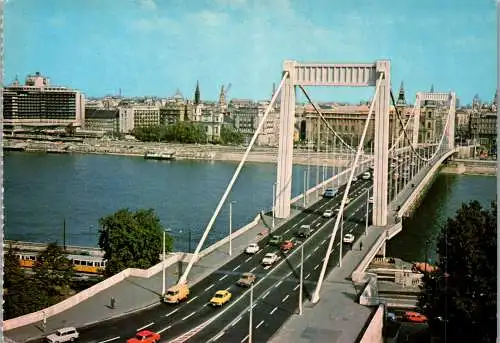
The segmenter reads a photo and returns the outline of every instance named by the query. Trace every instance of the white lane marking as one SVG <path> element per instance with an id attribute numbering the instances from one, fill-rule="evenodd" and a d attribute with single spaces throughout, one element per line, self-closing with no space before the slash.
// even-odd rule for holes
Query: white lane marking
<path id="1" fill-rule="evenodd" d="M 312 251 L 315 252 L 319 249 L 319 246 L 318 246 Z"/>
<path id="2" fill-rule="evenodd" d="M 292 273 L 291 270 L 286 276 L 285 274 L 285 278 L 289 277 Z"/>
<path id="3" fill-rule="evenodd" d="M 258 268 L 256 267 L 253 268 L 249 271 L 252 272 L 256 269 Z"/>
<path id="4" fill-rule="evenodd" d="M 315 227 L 317 227 L 321 225 L 321 223 L 319 221 Z"/>
<path id="5" fill-rule="evenodd" d="M 242 318 L 241 316 L 234 321 L 233 322 L 231 326 L 235 326 Z"/>
<path id="6" fill-rule="evenodd" d="M 272 315 L 277 309 L 277 307 L 276 307 L 268 314 Z"/>
<path id="7" fill-rule="evenodd" d="M 307 260 L 311 255 L 312 254 L 308 254 L 306 257 Z"/>
<path id="8" fill-rule="evenodd" d="M 270 291 L 269 291 L 263 295 L 262 299 L 265 299 L 270 293 Z"/>
<path id="9" fill-rule="evenodd" d="M 300 286 L 301 285 L 298 285 L 294 287 L 293 291 L 297 290 Z"/>
<path id="10" fill-rule="evenodd" d="M 221 281 L 225 279 L 225 277 L 226 279 L 228 275 L 227 274 L 223 276 L 220 280 Z"/>
<path id="11" fill-rule="evenodd" d="M 306 275 L 305 278 L 306 279 L 308 279 L 310 277 L 311 273 L 310 273 Z"/>
<path id="12" fill-rule="evenodd" d="M 154 322 L 152 322 L 142 327 L 137 329 L 136 331 L 140 331 L 154 324 Z"/>
<path id="13" fill-rule="evenodd" d="M 213 338 L 213 341 L 215 341 L 221 337 L 225 334 L 225 331 L 222 331 L 222 332 L 218 334 L 218 335 Z"/>
<path id="14" fill-rule="evenodd" d="M 241 265 L 239 265 L 235 267 L 232 271 L 234 271 L 238 269 L 238 267 L 239 269 Z"/>
<path id="15" fill-rule="evenodd" d="M 189 303 L 196 299 L 197 298 L 199 297 L 197 296 L 196 296 L 192 298 L 188 301 L 186 302 Z"/>
<path id="16" fill-rule="evenodd" d="M 275 286 L 276 289 L 283 281 L 284 280 L 280 280 Z"/>
<path id="17" fill-rule="evenodd" d="M 288 293 L 282 300 L 282 302 L 285 302 L 289 297 Z"/>
<path id="18" fill-rule="evenodd" d="M 259 321 L 259 325 L 258 323 L 256 327 L 255 326 L 256 329 L 260 327 L 264 322 L 262 319 L 260 323 Z"/>
<path id="19" fill-rule="evenodd" d="M 244 261 L 247 262 L 253 257 L 249 256 L 251 257 L 249 257 Z"/>
<path id="20" fill-rule="evenodd" d="M 167 317 L 173 314 L 179 310 L 180 309 L 176 309 L 172 311 L 165 315 L 165 317 Z"/>
<path id="21" fill-rule="evenodd" d="M 210 289 L 215 285 L 213 284 L 212 284 L 206 288 L 205 289 L 204 291 L 208 291 Z"/>
<path id="22" fill-rule="evenodd" d="M 328 239 L 324 239 L 322 242 L 323 245 L 327 240 Z"/>
<path id="23" fill-rule="evenodd" d="M 319 263 L 318 265 L 317 265 L 312 269 L 316 270 L 319 266 Z"/>
<path id="24" fill-rule="evenodd" d="M 240 343 L 242 343 L 248 339 L 249 335 L 248 333 L 241 341 Z"/>
<path id="25" fill-rule="evenodd" d="M 159 334 L 160 334 L 169 329 L 173 326 L 170 325 L 156 332 Z"/>
<path id="26" fill-rule="evenodd" d="M 291 229 L 289 229 L 284 232 L 285 234 L 289 232 Z"/>
<path id="27" fill-rule="evenodd" d="M 119 336 L 109 339 L 99 342 L 100 343 L 106 343 L 111 341 L 116 340 L 120 338 L 120 336 Z"/>
<path id="28" fill-rule="evenodd" d="M 192 313 L 188 315 L 183 318 L 182 317 L 182 321 L 183 321 L 188 318 L 195 314 L 196 312 L 197 311 L 193 311 Z"/>

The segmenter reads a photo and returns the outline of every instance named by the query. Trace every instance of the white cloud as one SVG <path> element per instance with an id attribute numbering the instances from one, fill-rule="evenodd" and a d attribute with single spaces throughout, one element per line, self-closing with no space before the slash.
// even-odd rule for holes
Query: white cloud
<path id="1" fill-rule="evenodd" d="M 150 10 L 154 10 L 157 9 L 157 5 L 155 1 L 156 0 L 138 0 L 139 2 L 139 4 L 142 8 Z"/>

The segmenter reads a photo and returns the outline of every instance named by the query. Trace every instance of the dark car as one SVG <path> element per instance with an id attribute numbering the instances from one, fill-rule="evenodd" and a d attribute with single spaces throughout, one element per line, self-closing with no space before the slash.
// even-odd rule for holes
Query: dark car
<path id="1" fill-rule="evenodd" d="M 312 230 L 310 225 L 302 225 L 297 233 L 297 236 L 302 238 L 306 238 L 310 236 L 312 234 Z"/>

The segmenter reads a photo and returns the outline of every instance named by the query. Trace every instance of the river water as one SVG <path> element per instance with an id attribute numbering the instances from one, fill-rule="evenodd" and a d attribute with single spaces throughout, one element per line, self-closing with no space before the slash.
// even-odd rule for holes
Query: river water
<path id="1" fill-rule="evenodd" d="M 176 250 L 188 250 L 188 233 L 191 228 L 191 246 L 195 246 L 214 211 L 237 166 L 235 162 L 185 161 L 152 161 L 137 157 L 82 154 L 55 155 L 40 153 L 6 152 L 4 160 L 5 214 L 5 239 L 40 242 L 63 241 L 63 223 L 66 222 L 66 242 L 71 245 L 96 246 L 98 238 L 98 219 L 122 208 L 153 208 L 159 216 L 163 226 L 170 229 L 175 241 Z M 435 237 L 441 224 L 459 208 L 461 202 L 476 199 L 486 205 L 496 197 L 496 177 L 441 174 L 431 188 L 423 202 L 411 218 L 404 221 L 404 231 L 392 240 L 388 246 L 387 256 L 397 256 L 409 261 L 420 260 L 425 256 L 425 242 L 428 237 Z M 227 201 L 237 201 L 233 205 L 233 228 L 239 228 L 252 220 L 259 211 L 272 208 L 272 186 L 276 179 L 276 164 L 266 163 L 249 163 L 244 166 Z M 228 235 L 228 203 L 226 203 L 219 215 L 205 245 L 210 244 Z M 308 167 L 295 165 L 293 171 L 292 196 L 300 194 L 303 189 L 303 173 Z M 311 167 L 311 186 L 316 177 L 316 169 Z M 337 171 L 329 167 L 327 176 Z M 428 256 L 433 257 L 430 245 Z"/>

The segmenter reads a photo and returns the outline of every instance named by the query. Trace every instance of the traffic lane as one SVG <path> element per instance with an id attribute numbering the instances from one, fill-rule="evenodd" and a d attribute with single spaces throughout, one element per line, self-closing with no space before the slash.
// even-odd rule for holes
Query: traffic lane
<path id="1" fill-rule="evenodd" d="M 281 307 L 281 311 L 290 312 L 283 320 L 293 313 L 294 309 L 298 304 L 293 302 L 293 299 L 286 303 L 290 297 L 290 292 L 298 290 L 298 283 L 300 263 L 300 253 L 299 252 L 278 268 L 283 269 L 284 265 L 286 275 L 281 273 L 272 277 L 270 276 L 254 289 L 254 298 L 256 302 L 254 310 L 261 311 L 259 308 L 259 298 L 266 299 L 271 292 L 278 295 L 278 297 L 282 294 L 288 293 L 289 296 L 285 295 L 279 299 L 274 299 L 274 302 L 279 301 L 286 304 Z M 238 306 L 234 306 L 206 328 L 201 331 L 191 340 L 194 342 L 205 341 L 219 334 L 232 319 L 233 321 L 232 326 L 235 326 L 239 321 L 239 317 L 243 316 L 249 304 L 248 300 Z M 305 246 L 304 259 L 304 270 L 313 269 L 313 265 L 316 264 L 314 275 L 315 274 L 319 275 L 319 263 L 323 260 L 327 245 L 328 239 L 323 236 L 318 235 L 317 240 L 321 240 L 321 243 L 312 241 L 305 243 L 310 246 Z M 312 276 L 314 272 L 309 272 L 304 275 L 305 282 Z M 280 308 L 279 306 L 275 306 L 270 311 L 272 315 Z M 263 294 L 261 289 L 256 288 L 262 285 L 267 287 Z M 313 289 L 309 290 L 306 289 L 304 293 L 305 298 L 310 291 L 312 295 Z M 290 285 L 289 280 L 295 280 L 295 285 Z M 291 290 L 281 288 L 288 286 L 292 288 Z M 278 287 L 280 287 L 278 293 L 273 292 Z M 319 250 L 318 243 L 324 248 Z M 331 236 L 331 233 L 325 232 L 325 235 Z M 333 249 L 332 255 L 337 249 Z M 312 249 L 313 245 L 316 248 Z M 315 257 L 308 261 L 313 256 Z"/>

